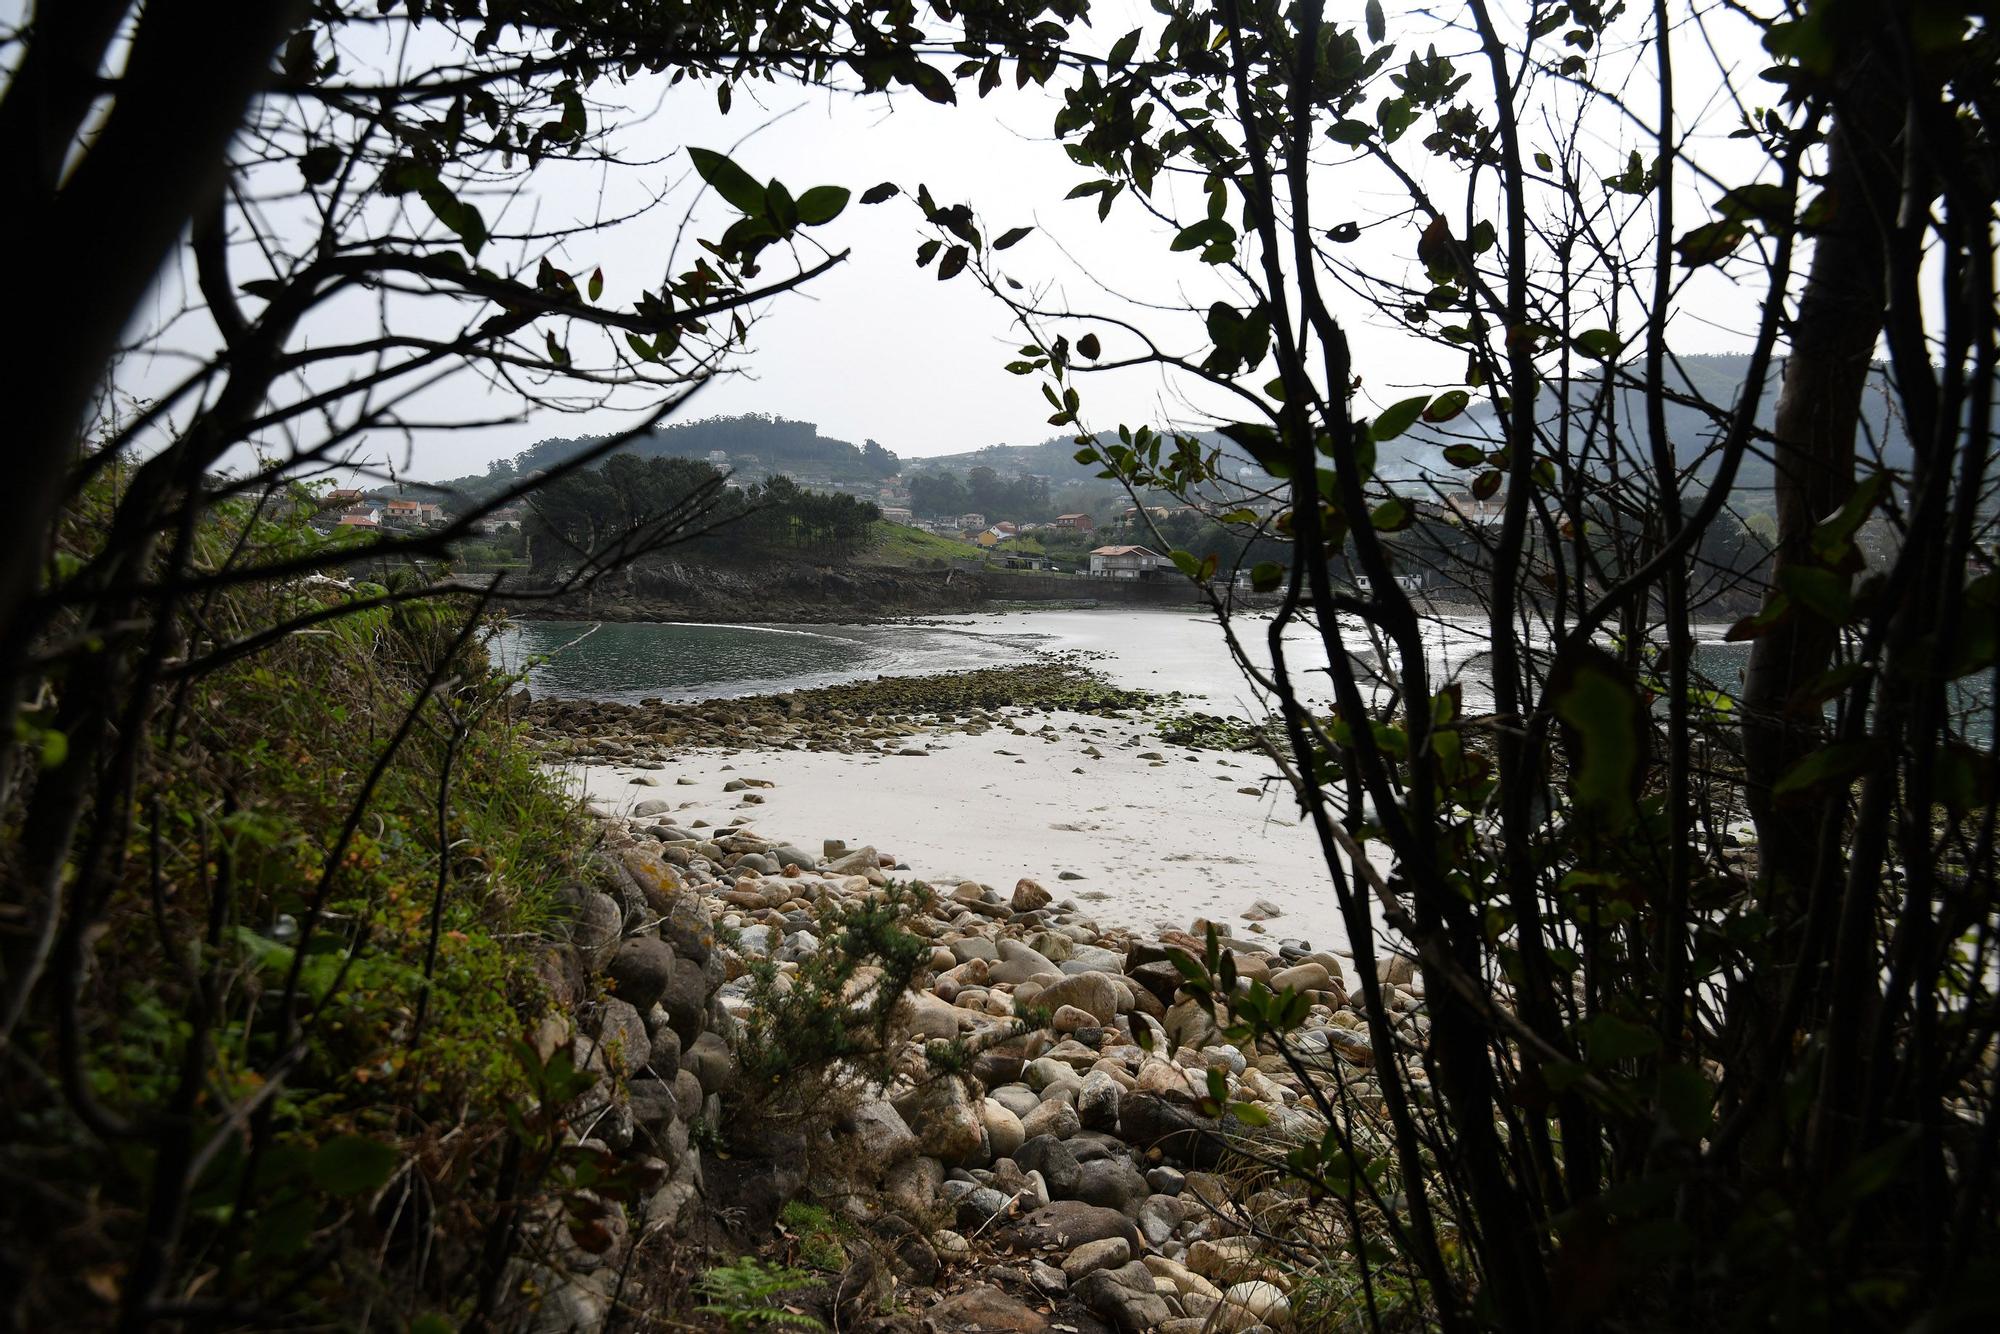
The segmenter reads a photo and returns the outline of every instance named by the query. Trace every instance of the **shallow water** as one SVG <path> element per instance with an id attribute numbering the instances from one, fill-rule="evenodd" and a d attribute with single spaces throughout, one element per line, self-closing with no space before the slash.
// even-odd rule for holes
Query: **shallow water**
<path id="1" fill-rule="evenodd" d="M 517 622 L 495 638 L 496 657 L 511 668 L 528 662 L 528 684 L 537 694 L 633 701 L 651 698 L 688 700 L 780 692 L 878 677 L 943 674 L 1022 663 L 1061 653 L 1080 653 L 1113 684 L 1185 695 L 1196 709 L 1245 718 L 1265 718 L 1274 707 L 1240 670 L 1215 619 L 1188 610 L 1120 609 L 1004 611 L 899 623 L 859 625 L 731 625 L 676 623 Z M 1433 681 L 1460 681 L 1467 714 L 1489 713 L 1484 623 L 1472 618 L 1444 616 L 1425 621 L 1424 636 Z M 1332 703 L 1324 647 L 1311 627 L 1293 623 L 1283 638 L 1288 669 L 1309 707 L 1325 709 Z M 1696 626 L 1696 669 L 1716 690 L 1739 694 L 1750 645 L 1723 643 L 1724 626 Z M 1257 669 L 1268 674 L 1272 664 L 1268 613 L 1241 614 L 1232 622 L 1242 650 Z M 1993 733 L 1984 682 L 1955 691 L 1954 707 L 1973 710 L 1962 734 L 1984 745 Z M 1349 649 L 1366 664 L 1376 660 L 1358 622 L 1342 623 Z"/>

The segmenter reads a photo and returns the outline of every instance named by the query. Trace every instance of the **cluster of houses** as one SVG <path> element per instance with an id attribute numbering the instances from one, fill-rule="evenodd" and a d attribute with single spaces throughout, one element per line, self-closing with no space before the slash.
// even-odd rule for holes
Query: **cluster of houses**
<path id="1" fill-rule="evenodd" d="M 353 487 L 328 491 L 320 500 L 320 525 L 328 528 L 374 530 L 382 529 L 413 530 L 442 527 L 450 520 L 441 507 L 432 502 L 367 494 Z M 522 512 L 517 506 L 495 510 L 483 520 L 481 526 L 488 531 L 515 531 L 521 527 Z"/>

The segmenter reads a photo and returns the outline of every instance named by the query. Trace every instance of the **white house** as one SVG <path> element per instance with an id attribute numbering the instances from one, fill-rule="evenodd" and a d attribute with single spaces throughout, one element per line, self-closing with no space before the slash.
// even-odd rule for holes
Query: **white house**
<path id="1" fill-rule="evenodd" d="M 1133 545 L 1104 546 L 1092 551 L 1089 558 L 1089 572 L 1092 576 L 1119 579 L 1145 579 L 1158 577 L 1173 567 L 1171 561 L 1143 546 Z"/>

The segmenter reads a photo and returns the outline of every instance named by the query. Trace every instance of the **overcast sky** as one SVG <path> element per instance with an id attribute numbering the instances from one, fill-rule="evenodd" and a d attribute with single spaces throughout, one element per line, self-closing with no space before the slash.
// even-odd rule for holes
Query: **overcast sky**
<path id="1" fill-rule="evenodd" d="M 621 90 L 602 84 L 593 93 L 618 99 L 621 151 L 652 164 L 613 170 L 555 163 L 536 173 L 534 194 L 504 207 L 547 226 L 617 214 L 672 185 L 670 208 L 569 242 L 554 258 L 576 274 L 604 269 L 607 301 L 631 297 L 692 256 L 673 252 L 676 227 L 687 208 L 710 235 L 728 222 L 727 207 L 698 193 L 683 147 L 730 148 L 755 177 L 782 179 L 795 193 L 824 182 L 850 186 L 857 197 L 844 216 L 814 236 L 849 259 L 801 291 L 770 301 L 735 374 L 706 389 L 688 417 L 757 412 L 815 421 L 824 433 L 858 443 L 870 437 L 907 458 L 1056 436 L 1036 379 L 1001 370 L 1023 338 L 1003 306 L 966 276 L 944 284 L 912 262 L 925 231 L 907 199 L 864 208 L 857 196 L 876 181 L 926 182 L 940 202 L 971 202 L 989 236 L 1021 224 L 1037 230 L 998 258 L 1008 273 L 1077 305 L 1133 310 L 1124 300 L 1204 305 L 1223 293 L 1215 271 L 1167 250 L 1172 231 L 1123 201 L 1106 224 L 1097 222 L 1094 200 L 1063 200 L 1084 175 L 1049 136 L 1058 94 L 1035 89 L 976 99 L 964 84 L 959 107 L 936 107 L 912 93 L 860 98 L 782 84 L 739 85 L 730 115 L 719 114 L 712 87 L 642 80 Z M 543 412 L 515 424 L 378 442 L 400 471 L 433 478 L 465 474 L 544 438 L 611 431 L 630 419 L 608 411 L 576 415 Z M 1375 224 L 1349 252 L 1394 277 L 1412 271 L 1416 231 L 1399 188 L 1376 168 L 1327 166 L 1316 173 L 1318 227 L 1352 219 Z M 1463 360 L 1409 336 L 1357 297 L 1341 296 L 1336 312 L 1350 328 L 1365 397 L 1379 406 L 1419 389 L 1456 385 Z M 1085 424 L 1202 424 L 1219 402 L 1190 401 L 1157 374 L 1143 369 L 1083 381 Z M 1684 351 L 1735 350 L 1755 317 L 1755 297 L 1712 276 L 1674 328 Z M 1712 43 L 1683 33 L 1675 52 L 1691 88 L 1714 87 L 1716 51 L 1747 87 L 1765 61 L 1739 20 L 1711 15 Z M 1737 116 L 1725 103 L 1685 101 L 1685 118 L 1725 179 L 1749 180 L 1760 166 L 1754 151 L 1726 140 Z M 1601 56 L 1605 80 L 1635 99 L 1647 91 L 1649 22 L 1627 16 Z M 423 415 L 436 421 L 491 417 L 499 406 L 485 386 L 467 376 L 429 398 Z M 1605 107 L 1590 118 L 1587 147 L 1595 165 L 1611 171 L 1627 146 L 1651 147 L 1617 111 Z M 1151 10 L 1128 0 L 1100 0 L 1090 43 L 1104 48 Z M 1717 191 L 1688 183 L 1684 213 L 1698 222 Z M 1185 329 L 1181 350 L 1199 346 L 1199 327 L 1149 315 L 1148 327 Z M 1400 19 L 1390 3 L 1392 37 L 1434 20 Z M 1501 0 L 1500 10 L 1518 21 L 1527 5 Z M 1444 33 L 1440 50 L 1468 49 L 1463 39 Z M 158 308 L 169 308 L 176 278 L 169 273 Z M 1182 201 L 1186 216 L 1199 216 L 1199 196 Z M 1424 159 L 1410 134 L 1405 160 Z"/>

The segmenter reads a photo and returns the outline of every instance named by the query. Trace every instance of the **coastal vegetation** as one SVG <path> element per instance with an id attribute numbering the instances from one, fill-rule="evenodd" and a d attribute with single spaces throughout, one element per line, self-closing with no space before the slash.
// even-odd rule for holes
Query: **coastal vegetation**
<path id="1" fill-rule="evenodd" d="M 1782 0 L 1767 9 L 1584 1 L 1331 12 L 1318 0 L 1158 0 L 1136 29 L 1092 32 L 1084 0 L 632 3 L 628 0 L 73 0 L 41 4 L 0 42 L 0 236 L 30 272 L 7 364 L 15 507 L 0 554 L 0 1302 L 24 1328 L 509 1330 L 726 1327 L 1448 1330 L 1986 1328 L 2000 1309 L 2000 809 L 1996 788 L 1995 143 L 2000 43 L 1964 0 Z M 740 492 L 662 426 L 843 255 L 824 228 L 865 207 L 921 227 L 920 267 L 983 288 L 1025 341 L 1000 368 L 1038 387 L 1073 457 L 1209 609 L 1269 721 L 1220 721 L 1061 663 L 693 705 L 526 699 L 484 651 L 496 612 L 626 590 L 702 554 L 853 566 L 883 588 L 955 547 L 885 530 L 876 505 L 771 471 Z M 1109 927 L 1037 881 L 929 880 L 884 848 L 790 842 L 754 825 L 775 779 L 745 773 L 686 803 L 657 795 L 693 747 L 927 765 L 940 735 L 1022 739 L 1136 776 L 1195 746 L 1215 792 L 1265 800 L 1229 768 L 1259 752 L 1322 853 L 1310 893 L 1338 904 L 1346 954 L 1273 934 L 1288 908 L 1260 896 L 1231 920 Z M 901 181 L 763 180 L 717 147 L 621 138 L 639 81 L 696 86 L 725 114 L 773 81 L 947 106 L 1003 87 L 1046 90 L 1077 228 L 1138 209 L 1161 228 L 1153 288 L 1126 299 L 1034 271 L 1029 231 Z M 322 532 L 331 475 L 399 481 L 377 439 L 621 406 L 632 425 L 496 466 L 434 528 Z M 667 149 L 724 216 L 637 277 L 588 257 L 605 215 L 560 221 L 534 206 L 561 166 L 644 173 Z M 702 427 L 720 450 L 864 484 L 902 466 L 890 452 L 770 419 Z M 1055 510 L 1041 446 L 920 475 L 927 505 Z M 1090 422 L 1095 377 L 1138 371 L 1211 408 L 1200 425 Z M 1462 375 L 1377 395 L 1351 353 L 1362 328 L 1422 343 Z M 1478 603 L 1477 676 L 1435 673 L 1433 573 Z M 1703 672 L 1694 621 L 1713 605 L 1751 656 L 1741 685 Z M 1680 355 L 1723 307 L 1740 314 L 1740 375 Z M 447 378 L 476 382 L 492 421 L 429 419 Z M 528 581 L 483 528 L 523 505 Z M 618 782 L 619 802 L 578 803 L 546 765 Z M 1268 619 L 1238 613 L 1236 576 L 1276 601 Z"/>

